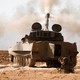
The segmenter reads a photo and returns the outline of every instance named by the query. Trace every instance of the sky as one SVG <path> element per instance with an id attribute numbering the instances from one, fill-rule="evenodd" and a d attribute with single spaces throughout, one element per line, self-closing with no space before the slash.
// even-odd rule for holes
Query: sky
<path id="1" fill-rule="evenodd" d="M 27 0 L 22 0 L 24 1 L 20 0 L 0 0 L 0 15 L 1 15 L 11 18 L 9 17 L 13 16 L 16 11 L 16 10 L 19 6 L 23 6 L 26 5 Z"/>
<path id="2" fill-rule="evenodd" d="M 50 23 L 49 27 L 51 30 L 51 26 L 56 23 L 58 23 L 62 25 L 62 29 L 61 33 L 63 34 L 65 41 L 70 42 L 74 42 L 72 43 L 76 42 L 78 47 L 78 50 L 80 50 L 80 0 L 73 0 L 75 1 L 71 0 L 0 0 L 0 50 L 6 50 L 11 46 L 17 42 L 21 40 L 21 38 L 25 36 L 25 34 L 29 34 L 31 27 L 32 24 L 37 21 L 38 22 L 40 22 L 43 26 L 44 29 L 45 21 L 45 16 L 48 11 L 51 14 L 50 19 Z"/>

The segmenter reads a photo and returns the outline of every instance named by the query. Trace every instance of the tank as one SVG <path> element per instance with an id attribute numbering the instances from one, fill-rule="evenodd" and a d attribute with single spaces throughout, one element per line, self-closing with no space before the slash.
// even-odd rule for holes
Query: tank
<path id="1" fill-rule="evenodd" d="M 15 56 L 14 55 L 15 52 L 16 55 L 18 60 L 17 60 L 19 65 L 25 66 L 26 65 L 30 67 L 31 67 L 35 66 L 36 62 L 46 62 L 47 67 L 51 67 L 60 68 L 64 70 L 64 72 L 74 72 L 74 68 L 76 65 L 77 61 L 77 57 L 76 57 L 78 52 L 77 49 L 76 43 L 65 42 L 64 39 L 64 38 L 60 31 L 62 30 L 62 28 L 60 24 L 53 24 L 52 29 L 53 30 L 50 30 L 48 29 L 49 21 L 50 14 L 48 12 L 46 15 L 46 19 L 45 30 L 42 29 L 42 25 L 38 22 L 33 23 L 32 28 L 32 29 L 29 35 L 25 35 L 25 37 L 21 39 L 22 43 L 21 43 L 23 46 L 22 45 L 23 49 L 13 49 L 12 52 L 14 52 L 13 55 L 11 52 L 11 55 Z"/>

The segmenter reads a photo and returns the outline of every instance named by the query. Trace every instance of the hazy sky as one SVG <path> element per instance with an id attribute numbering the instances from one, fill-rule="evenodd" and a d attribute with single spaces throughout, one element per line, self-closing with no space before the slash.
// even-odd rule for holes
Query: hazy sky
<path id="1" fill-rule="evenodd" d="M 23 6 L 26 5 L 27 0 L 0 0 L 0 15 L 6 16 L 8 18 L 12 16 L 13 16 L 16 11 L 16 10 L 19 6 Z"/>
<path id="2" fill-rule="evenodd" d="M 0 0 L 0 48 L 1 50 L 6 49 L 10 48 L 8 47 L 10 46 L 17 41 L 20 41 L 20 38 L 23 36 L 19 35 L 20 34 L 14 31 L 9 33 L 7 33 L 13 29 L 11 25 L 10 28 L 11 26 L 10 30 L 7 25 L 11 23 L 10 22 L 14 17 L 15 16 L 18 9 L 24 6 L 26 6 L 26 5 L 28 1 L 29 0 Z M 8 31 L 5 30 L 8 28 Z"/>
<path id="3" fill-rule="evenodd" d="M 50 26 L 55 23 L 59 23 L 61 24 L 63 28 L 62 32 L 64 36 L 65 41 L 73 42 L 77 42 L 78 48 L 79 51 L 80 49 L 80 20 L 80 0 L 0 0 L 0 47 L 1 51 L 3 49 L 7 49 L 12 45 L 18 41 L 20 41 L 21 38 L 30 31 L 31 26 L 33 22 L 38 21 L 42 23 L 44 26 L 45 22 L 45 16 L 46 12 L 50 12 L 51 13 L 51 17 L 50 21 L 51 25 Z"/>

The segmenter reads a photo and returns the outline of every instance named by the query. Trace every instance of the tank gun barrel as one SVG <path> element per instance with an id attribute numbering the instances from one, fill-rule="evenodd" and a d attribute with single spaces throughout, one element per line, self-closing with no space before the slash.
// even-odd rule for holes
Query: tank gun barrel
<path id="1" fill-rule="evenodd" d="M 45 25 L 47 31 L 48 29 L 49 23 L 50 13 L 47 13 L 46 16 L 46 24 Z"/>

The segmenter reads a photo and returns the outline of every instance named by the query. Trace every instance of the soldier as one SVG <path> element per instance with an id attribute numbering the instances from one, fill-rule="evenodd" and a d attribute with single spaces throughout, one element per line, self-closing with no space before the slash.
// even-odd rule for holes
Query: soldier
<path id="1" fill-rule="evenodd" d="M 65 57 L 64 56 L 62 64 L 62 68 L 63 68 L 65 73 L 69 73 L 72 72 L 73 74 L 74 70 L 72 66 L 72 63 L 69 58 Z"/>

